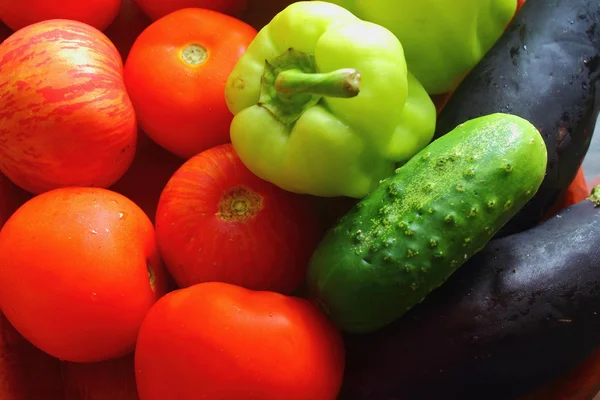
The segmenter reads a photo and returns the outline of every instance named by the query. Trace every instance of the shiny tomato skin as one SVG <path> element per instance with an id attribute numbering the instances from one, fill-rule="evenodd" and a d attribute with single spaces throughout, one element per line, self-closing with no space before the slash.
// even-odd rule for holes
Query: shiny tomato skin
<path id="1" fill-rule="evenodd" d="M 176 11 L 154 22 L 140 34 L 129 53 L 124 70 L 125 81 L 142 129 L 162 147 L 183 158 L 188 158 L 202 151 L 217 145 L 229 142 L 229 127 L 233 117 L 226 104 L 224 94 L 227 79 L 239 58 L 256 35 L 256 30 L 243 22 L 232 17 L 209 10 L 192 8 Z M 184 60 L 184 54 L 191 49 L 190 45 L 200 46 L 207 50 L 206 59 L 198 64 L 192 65 Z"/>
<path id="2" fill-rule="evenodd" d="M 92 26 L 100 30 L 107 28 L 117 15 L 122 0 L 4 0 L 0 0 L 0 12 L 3 22 L 15 31 L 29 25 L 46 20 L 55 19 L 67 19 L 82 22 Z"/>
<path id="3" fill-rule="evenodd" d="M 248 4 L 248 0 L 171 0 L 167 1 L 163 0 L 134 0 L 150 19 L 155 20 L 175 11 L 186 8 L 199 8 L 208 9 L 230 15 L 237 16 L 247 9 Z"/>
<path id="4" fill-rule="evenodd" d="M 69 187 L 46 192 L 33 198 L 20 207 L 9 219 L 0 232 L 0 305 L 7 318 L 20 334 L 43 351 L 62 360 L 77 362 L 94 362 L 119 357 L 133 351 L 139 326 L 150 307 L 165 291 L 165 274 L 156 245 L 153 226 L 143 211 L 127 198 L 109 190 L 98 188 Z"/>
<path id="5" fill-rule="evenodd" d="M 195 285 L 169 293 L 157 302 L 148 313 L 140 329 L 135 355 L 136 378 L 140 400 L 162 400 L 166 399 L 191 400 L 335 400 L 339 391 L 345 363 L 344 348 L 340 334 L 324 315 L 306 300 L 270 292 L 257 292 L 226 283 L 212 282 Z"/>
<path id="6" fill-rule="evenodd" d="M 123 81 L 121 59 L 115 47 L 106 36 L 94 28 L 80 22 L 63 20 L 50 20 L 31 25 L 16 32 L 0 45 L 0 171 L 20 187 L 34 194 L 64 186 L 87 186 L 108 187 L 119 179 L 129 167 L 135 152 L 137 129 L 135 114 Z"/>
<path id="7" fill-rule="evenodd" d="M 189 159 L 172 177 L 164 188 L 159 201 L 155 223 L 158 245 L 165 264 L 179 287 L 186 287 L 198 283 L 212 281 L 221 281 L 256 290 L 267 290 L 288 294 L 297 289 L 304 281 L 309 258 L 323 235 L 323 230 L 316 211 L 306 197 L 288 192 L 258 178 L 246 168 L 233 149 L 232 144 L 224 144 L 205 151 Z"/>

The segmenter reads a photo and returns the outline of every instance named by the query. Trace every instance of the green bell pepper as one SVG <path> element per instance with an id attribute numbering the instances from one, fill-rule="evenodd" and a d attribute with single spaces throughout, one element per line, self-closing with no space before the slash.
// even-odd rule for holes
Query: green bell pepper
<path id="1" fill-rule="evenodd" d="M 230 129 L 231 142 L 241 160 L 255 175 L 288 191 L 325 197 L 342 196 L 361 198 L 374 189 L 380 181 L 392 173 L 397 163 L 406 161 L 429 143 L 435 130 L 436 114 L 435 106 L 422 86 L 407 70 L 402 44 L 390 31 L 376 24 L 361 20 L 342 7 L 326 2 L 299 1 L 290 5 L 278 14 L 260 31 L 239 60 L 228 79 L 225 91 L 226 102 L 234 116 Z"/>
<path id="2" fill-rule="evenodd" d="M 392 31 L 399 39 L 403 46 L 408 67 L 430 94 L 439 94 L 451 91 L 456 88 L 461 79 L 473 68 L 500 37 L 516 11 L 517 0 L 329 0 L 332 3 L 343 6 L 362 19 L 382 25 Z"/>

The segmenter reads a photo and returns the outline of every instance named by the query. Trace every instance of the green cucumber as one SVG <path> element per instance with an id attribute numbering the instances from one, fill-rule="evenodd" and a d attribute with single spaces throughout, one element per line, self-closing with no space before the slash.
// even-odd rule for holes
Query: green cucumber
<path id="1" fill-rule="evenodd" d="M 546 171 L 547 151 L 542 135 L 529 121 L 514 115 L 497 113 L 469 120 L 430 144 L 381 183 L 373 192 L 363 199 L 328 232 L 315 251 L 308 266 L 307 281 L 310 295 L 343 331 L 358 333 L 372 332 L 396 320 L 447 280 L 453 272 L 484 247 L 487 243 L 536 193 L 542 182 Z"/>

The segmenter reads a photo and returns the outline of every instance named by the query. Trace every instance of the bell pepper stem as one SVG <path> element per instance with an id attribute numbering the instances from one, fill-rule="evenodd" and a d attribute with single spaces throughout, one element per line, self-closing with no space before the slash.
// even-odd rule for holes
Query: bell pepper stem
<path id="1" fill-rule="evenodd" d="M 309 94 L 320 95 L 328 97 L 349 98 L 357 96 L 360 90 L 360 73 L 354 69 L 341 69 L 326 73 L 308 73 L 293 69 L 280 72 L 275 81 L 275 90 L 282 94 Z"/>

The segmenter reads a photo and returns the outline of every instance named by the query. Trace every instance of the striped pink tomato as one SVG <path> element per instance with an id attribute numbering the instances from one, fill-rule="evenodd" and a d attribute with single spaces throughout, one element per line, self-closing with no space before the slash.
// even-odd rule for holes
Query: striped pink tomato
<path id="1" fill-rule="evenodd" d="M 118 180 L 128 169 L 135 154 L 137 130 L 135 114 L 123 82 L 121 57 L 115 47 L 103 33 L 84 23 L 67 20 L 49 20 L 24 27 L 0 44 L 0 171 L 20 187 L 35 194 L 66 186 L 85 186 L 108 187 Z"/>

